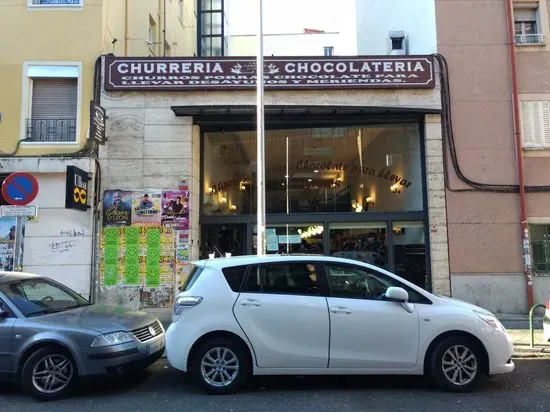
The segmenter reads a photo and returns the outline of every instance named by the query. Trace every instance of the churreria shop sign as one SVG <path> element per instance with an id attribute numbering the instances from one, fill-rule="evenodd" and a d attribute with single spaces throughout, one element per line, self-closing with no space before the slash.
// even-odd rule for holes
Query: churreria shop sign
<path id="1" fill-rule="evenodd" d="M 265 89 L 340 89 L 363 88 L 431 88 L 435 87 L 433 58 L 428 56 L 358 56 L 356 57 L 331 57 L 309 58 L 277 57 L 265 58 L 264 77 Z M 105 89 L 109 91 L 120 90 L 163 90 L 180 91 L 185 90 L 248 89 L 256 87 L 256 62 L 254 58 L 241 57 L 193 58 L 180 57 L 160 58 L 123 58 L 108 56 L 104 59 L 105 69 Z"/>

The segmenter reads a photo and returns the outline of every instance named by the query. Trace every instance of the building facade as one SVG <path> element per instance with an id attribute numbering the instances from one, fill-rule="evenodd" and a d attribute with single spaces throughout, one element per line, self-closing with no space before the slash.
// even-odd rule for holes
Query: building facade
<path id="1" fill-rule="evenodd" d="M 97 98 L 98 56 L 111 53 L 156 56 L 193 53 L 195 45 L 196 26 L 193 9 L 177 0 L 158 1 L 146 0 L 140 2 L 93 0 L 7 0 L 0 3 L 0 22 L 6 35 L 0 39 L 3 54 L 0 60 L 0 74 L 4 80 L 0 94 L 0 165 L 1 181 L 12 172 L 29 172 L 39 181 L 38 195 L 32 204 L 38 208 L 37 216 L 17 222 L 15 218 L 2 217 L 0 224 L 3 236 L 1 262 L 2 268 L 23 270 L 47 275 L 72 287 L 87 298 L 93 298 L 96 254 L 95 241 L 99 179 L 101 167 L 97 159 L 97 142 L 90 135 L 90 103 Z M 67 203 L 66 195 L 76 183 L 86 207 L 76 208 Z M 16 225 L 19 248 L 15 250 L 11 227 Z M 75 178 L 72 167 L 77 167 L 82 178 Z"/>
<path id="2" fill-rule="evenodd" d="M 450 111 L 452 116 L 447 134 L 449 154 L 446 189 L 450 266 L 453 296 L 480 304 L 500 313 L 527 313 L 531 303 L 544 303 L 550 296 L 549 263 L 550 255 L 549 230 L 549 201 L 550 151 L 548 105 L 550 86 L 548 82 L 548 1 L 505 1 L 486 2 L 436 1 L 438 52 L 446 58 L 448 65 Z M 524 184 L 526 195 L 519 194 L 519 187 Z"/>

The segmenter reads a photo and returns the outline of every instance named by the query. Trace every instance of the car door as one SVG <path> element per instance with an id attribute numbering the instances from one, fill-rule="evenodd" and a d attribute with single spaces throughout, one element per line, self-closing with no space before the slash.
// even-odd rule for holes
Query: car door
<path id="1" fill-rule="evenodd" d="M 361 266 L 337 263 L 325 263 L 324 268 L 332 294 L 328 299 L 331 327 L 329 368 L 355 368 L 379 370 L 404 369 L 414 368 L 417 363 L 419 343 L 419 327 L 418 314 L 413 304 L 383 300 L 383 295 L 388 286 L 403 286 L 393 279 L 377 271 Z"/>
<path id="2" fill-rule="evenodd" d="M 0 306 L 5 312 L 4 316 L 0 316 L 0 374 L 11 372 L 11 368 L 13 357 L 12 351 L 13 343 L 12 341 L 13 337 L 13 325 L 15 324 L 16 318 L 0 297 Z"/>
<path id="3" fill-rule="evenodd" d="M 264 368 L 327 368 L 329 352 L 329 318 L 326 297 L 328 288 L 325 282 L 315 277 L 316 266 L 312 262 L 298 262 L 270 263 L 251 266 L 241 292 L 234 305 L 234 315 L 253 346 L 258 366 Z"/>

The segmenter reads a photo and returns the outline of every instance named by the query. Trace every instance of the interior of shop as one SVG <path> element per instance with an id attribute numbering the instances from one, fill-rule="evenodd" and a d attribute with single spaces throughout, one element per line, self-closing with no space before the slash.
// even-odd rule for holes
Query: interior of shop
<path id="1" fill-rule="evenodd" d="M 418 122 L 395 123 L 313 128 L 290 128 L 265 131 L 266 160 L 266 211 L 267 217 L 266 240 L 267 253 L 289 253 L 326 254 L 354 259 L 374 264 L 392 271 L 424 287 L 427 283 L 426 246 L 423 177 L 420 126 Z M 201 256 L 256 253 L 256 229 L 255 224 L 256 202 L 256 130 L 228 131 L 204 132 L 202 139 Z"/>

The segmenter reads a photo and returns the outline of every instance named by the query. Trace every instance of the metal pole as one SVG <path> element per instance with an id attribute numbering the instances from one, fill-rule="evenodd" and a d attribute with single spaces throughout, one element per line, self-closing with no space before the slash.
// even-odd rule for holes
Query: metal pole
<path id="1" fill-rule="evenodd" d="M 265 150 L 264 127 L 264 81 L 263 58 L 263 0 L 258 0 L 259 10 L 259 19 L 257 39 L 258 40 L 257 63 L 257 255 L 265 255 L 266 250 L 265 235 L 265 226 L 266 222 L 265 215 Z"/>
<path id="2" fill-rule="evenodd" d="M 286 198 L 286 212 L 288 216 L 290 209 L 290 201 L 289 197 L 290 193 L 289 184 L 289 138 L 290 137 L 286 136 L 286 171 L 285 176 Z M 289 226 L 287 223 L 286 228 L 286 244 L 287 254 L 290 254 L 289 230 Z"/>

